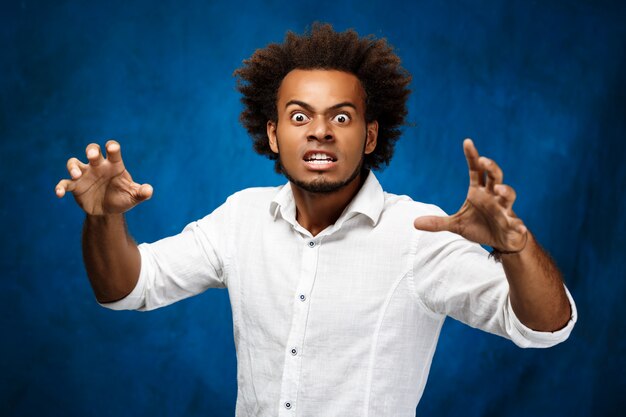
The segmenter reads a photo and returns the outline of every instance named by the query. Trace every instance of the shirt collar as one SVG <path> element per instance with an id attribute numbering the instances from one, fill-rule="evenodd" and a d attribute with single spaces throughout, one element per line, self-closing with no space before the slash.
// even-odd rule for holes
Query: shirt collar
<path id="1" fill-rule="evenodd" d="M 348 205 L 335 224 L 339 226 L 345 221 L 354 215 L 359 214 L 363 214 L 369 218 L 374 227 L 377 223 L 383 210 L 384 202 L 384 193 L 380 184 L 373 172 L 370 171 L 365 181 L 357 194 Z M 275 220 L 279 214 L 285 220 L 295 226 L 297 224 L 296 219 L 296 209 L 295 202 L 291 188 L 291 184 L 288 182 L 281 187 L 270 204 L 270 213 Z"/>

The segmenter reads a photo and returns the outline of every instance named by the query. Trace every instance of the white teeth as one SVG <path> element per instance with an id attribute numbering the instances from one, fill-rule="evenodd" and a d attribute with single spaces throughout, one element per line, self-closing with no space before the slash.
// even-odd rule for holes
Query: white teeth
<path id="1" fill-rule="evenodd" d="M 332 162 L 333 160 L 331 157 L 325 154 L 321 153 L 316 153 L 307 157 L 306 160 L 310 162 L 318 163 L 323 163 Z"/>

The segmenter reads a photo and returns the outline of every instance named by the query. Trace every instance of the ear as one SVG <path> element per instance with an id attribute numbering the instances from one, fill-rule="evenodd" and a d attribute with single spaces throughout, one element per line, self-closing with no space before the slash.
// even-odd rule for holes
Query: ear
<path id="1" fill-rule="evenodd" d="M 375 149 L 377 144 L 378 128 L 378 121 L 374 121 L 367 124 L 367 134 L 365 148 L 365 154 L 371 154 Z"/>
<path id="2" fill-rule="evenodd" d="M 272 151 L 277 154 L 279 153 L 278 146 L 276 138 L 276 122 L 269 120 L 268 120 L 266 128 L 267 128 L 267 134 L 269 142 L 269 145 Z"/>

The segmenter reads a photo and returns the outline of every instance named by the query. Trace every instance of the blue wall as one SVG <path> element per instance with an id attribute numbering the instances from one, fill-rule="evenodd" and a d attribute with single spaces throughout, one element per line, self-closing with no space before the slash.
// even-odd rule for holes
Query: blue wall
<path id="1" fill-rule="evenodd" d="M 83 158 L 86 143 L 116 138 L 122 143 L 125 159 L 136 180 L 154 185 L 154 198 L 128 214 L 130 229 L 138 241 L 152 241 L 178 231 L 188 222 L 207 214 L 234 191 L 251 186 L 281 184 L 270 162 L 254 154 L 238 118 L 240 106 L 231 73 L 257 48 L 282 39 L 288 28 L 300 32 L 314 20 L 330 21 L 340 31 L 350 27 L 390 39 L 414 76 L 409 122 L 391 165 L 379 177 L 386 189 L 455 211 L 465 197 L 467 177 L 460 143 L 465 136 L 474 138 L 480 151 L 498 160 L 519 195 L 516 210 L 558 262 L 579 307 L 580 320 L 569 341 L 550 350 L 521 350 L 504 340 L 447 320 L 418 414 L 437 416 L 555 416 L 618 415 L 624 407 L 626 352 L 624 317 L 626 209 L 626 149 L 626 9 L 623 2 L 491 1 L 363 1 L 277 2 L 126 1 L 84 2 L 74 0 L 42 2 L 5 0 L 1 6 L 0 153 L 1 162 L 0 251 L 2 324 L 0 406 L 3 415 L 28 416 L 233 416 L 236 393 L 236 364 L 227 292 L 216 290 L 148 314 L 106 311 L 95 303 L 82 266 L 80 248 L 81 212 L 70 197 L 57 201 L 53 189 L 71 155 Z"/>

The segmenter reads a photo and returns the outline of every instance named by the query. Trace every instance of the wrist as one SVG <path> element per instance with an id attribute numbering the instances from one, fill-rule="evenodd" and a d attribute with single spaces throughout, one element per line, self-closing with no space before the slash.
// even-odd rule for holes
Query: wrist
<path id="1" fill-rule="evenodd" d="M 530 232 L 527 230 L 524 236 L 524 241 L 523 245 L 520 249 L 512 251 L 506 250 L 502 250 L 492 246 L 492 250 L 489 254 L 488 258 L 492 259 L 496 262 L 501 263 L 504 256 L 505 257 L 519 255 L 527 248 L 528 244 L 529 236 Z"/>
<path id="2" fill-rule="evenodd" d="M 86 211 L 86 218 L 87 220 L 96 221 L 105 221 L 115 219 L 123 219 L 125 214 L 121 213 L 100 213 L 96 214 L 92 213 L 87 213 Z"/>

